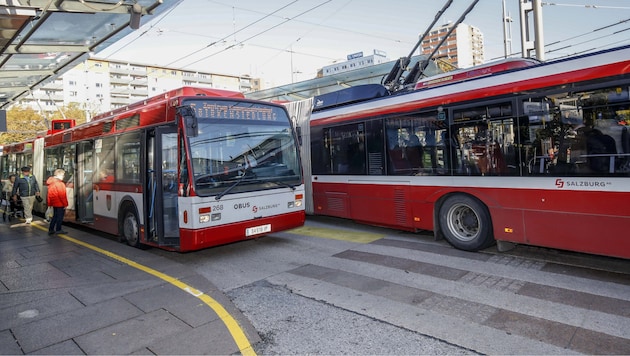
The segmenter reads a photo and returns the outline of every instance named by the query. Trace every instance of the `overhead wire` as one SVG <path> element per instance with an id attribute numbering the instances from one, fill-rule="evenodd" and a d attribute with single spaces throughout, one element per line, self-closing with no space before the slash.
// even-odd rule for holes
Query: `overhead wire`
<path id="1" fill-rule="evenodd" d="M 183 56 L 167 64 L 166 66 L 170 66 L 178 62 L 191 56 L 201 52 L 225 40 L 230 37 L 234 36 L 238 33 L 262 21 L 280 11 L 285 9 L 299 1 L 300 0 L 295 0 L 290 3 L 281 7 L 274 11 L 260 18 L 237 30 L 235 30 L 231 33 L 226 35 L 218 40 L 211 43 L 198 50 Z"/>
<path id="2" fill-rule="evenodd" d="M 283 48 L 278 50 L 275 55 L 269 57 L 266 61 L 261 64 L 261 66 L 264 66 L 282 54 L 290 51 L 291 56 L 297 54 L 305 56 L 314 57 L 331 60 L 331 62 L 334 58 L 307 53 L 295 51 L 293 49 L 293 45 L 299 41 L 304 38 L 309 34 L 316 28 L 324 27 L 326 26 L 322 26 L 324 22 L 331 18 L 330 16 L 326 16 L 322 22 L 318 23 L 311 23 L 303 21 L 297 20 L 295 21 L 302 23 L 312 25 L 311 29 L 298 35 L 296 40 L 291 42 Z M 350 0 L 341 6 L 334 9 L 332 13 L 337 13 L 350 4 L 353 0 Z M 293 72 L 293 68 L 291 68 L 291 72 Z"/>
<path id="3" fill-rule="evenodd" d="M 261 31 L 243 40 L 239 41 L 239 44 L 244 43 L 263 34 L 283 25 L 297 17 L 302 16 L 328 3 L 333 0 L 327 0 L 300 13 L 296 15 L 291 18 L 287 18 L 283 21 L 279 23 Z M 199 59 L 191 63 L 184 65 L 184 68 L 192 65 L 207 59 L 224 52 L 234 47 L 235 43 L 219 51 Z"/>

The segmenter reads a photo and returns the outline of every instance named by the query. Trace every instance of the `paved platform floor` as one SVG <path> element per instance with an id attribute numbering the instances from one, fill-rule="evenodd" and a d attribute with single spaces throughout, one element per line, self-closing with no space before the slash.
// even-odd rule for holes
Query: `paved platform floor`
<path id="1" fill-rule="evenodd" d="M 46 222 L 36 217 L 32 225 L 27 225 L 22 220 L 0 221 L 0 354 L 223 354 L 248 353 L 248 346 L 261 340 L 249 322 L 222 292 L 206 279 L 185 266 L 104 237 L 66 226 L 67 235 L 48 235 Z M 72 239 L 89 244 L 94 249 L 75 243 Z M 121 259 L 103 254 L 98 250 L 110 252 Z M 229 327 L 226 318 L 237 323 Z"/>

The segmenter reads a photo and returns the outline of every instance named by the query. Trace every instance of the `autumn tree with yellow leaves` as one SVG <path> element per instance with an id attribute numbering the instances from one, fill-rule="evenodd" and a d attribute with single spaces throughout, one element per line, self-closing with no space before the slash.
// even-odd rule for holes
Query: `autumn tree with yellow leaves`
<path id="1" fill-rule="evenodd" d="M 50 126 L 51 120 L 62 119 L 74 119 L 77 125 L 86 122 L 86 112 L 81 107 L 79 103 L 72 103 L 60 108 L 53 113 L 49 113 L 45 116 L 28 106 L 14 105 L 7 111 L 7 132 L 0 133 L 0 145 L 23 141 L 32 138 L 45 135 Z M 96 114 L 90 113 L 92 117 Z"/>

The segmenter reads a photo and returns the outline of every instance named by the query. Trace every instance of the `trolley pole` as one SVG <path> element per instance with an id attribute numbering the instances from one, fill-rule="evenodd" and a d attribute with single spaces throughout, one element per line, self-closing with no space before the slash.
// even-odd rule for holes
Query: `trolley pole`
<path id="1" fill-rule="evenodd" d="M 536 60 L 545 61 L 544 50 L 543 21 L 542 20 L 542 4 L 541 0 L 520 0 L 519 4 L 520 10 L 521 34 L 521 38 L 522 52 L 524 57 L 532 58 L 532 51 L 535 50 Z M 534 40 L 531 39 L 530 28 L 530 21 L 529 17 L 533 12 Z"/>

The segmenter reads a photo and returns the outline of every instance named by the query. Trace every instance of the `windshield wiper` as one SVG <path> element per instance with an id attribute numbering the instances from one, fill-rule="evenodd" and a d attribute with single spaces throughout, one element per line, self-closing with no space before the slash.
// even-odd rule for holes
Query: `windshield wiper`
<path id="1" fill-rule="evenodd" d="M 222 192 L 217 195 L 216 194 L 215 200 L 219 200 L 228 193 L 234 188 L 241 183 L 250 171 L 252 167 L 248 165 L 244 168 L 243 172 L 242 176 L 241 176 L 231 185 Z"/>
<path id="2" fill-rule="evenodd" d="M 285 182 L 275 180 L 271 180 L 268 182 L 274 183 L 278 185 L 287 187 L 294 191 L 296 190 L 296 188 L 295 186 Z"/>

